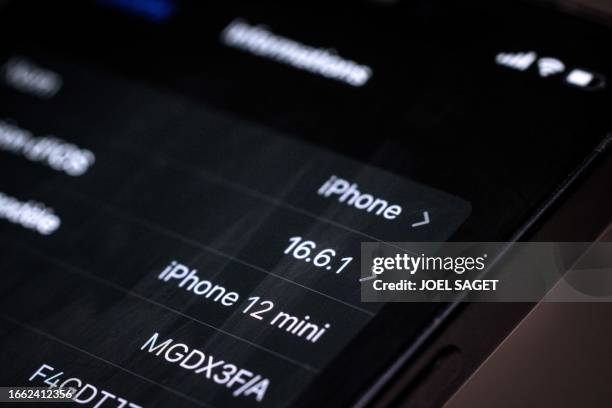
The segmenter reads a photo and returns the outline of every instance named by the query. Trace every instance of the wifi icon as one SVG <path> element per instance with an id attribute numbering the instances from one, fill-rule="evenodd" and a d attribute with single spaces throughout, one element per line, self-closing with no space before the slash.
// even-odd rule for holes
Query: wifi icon
<path id="1" fill-rule="evenodd" d="M 538 67 L 539 73 L 541 77 L 547 77 L 553 75 L 559 74 L 565 71 L 565 67 L 564 63 L 557 59 L 553 58 L 546 57 L 538 59 Z"/>

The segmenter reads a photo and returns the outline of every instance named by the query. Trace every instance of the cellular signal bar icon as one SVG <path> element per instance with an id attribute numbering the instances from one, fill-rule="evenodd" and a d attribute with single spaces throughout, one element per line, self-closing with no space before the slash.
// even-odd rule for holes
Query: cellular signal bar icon
<path id="1" fill-rule="evenodd" d="M 506 53 L 499 53 L 496 57 L 496 61 L 498 65 L 504 66 L 515 69 L 520 71 L 524 71 L 528 69 L 534 63 L 537 58 L 537 53 L 533 52 Z"/>

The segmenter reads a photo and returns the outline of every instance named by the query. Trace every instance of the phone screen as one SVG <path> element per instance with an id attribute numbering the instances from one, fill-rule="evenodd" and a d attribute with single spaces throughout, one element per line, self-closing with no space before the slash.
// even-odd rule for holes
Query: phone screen
<path id="1" fill-rule="evenodd" d="M 2 243 L 0 297 L 0 385 L 75 388 L 77 403 L 98 407 L 201 406 L 205 407 L 352 404 L 399 356 L 412 349 L 450 306 L 442 304 L 377 304 L 360 302 L 359 255 L 361 242 L 466 240 L 481 241 L 510 240 L 546 204 L 610 131 L 608 74 L 612 63 L 604 48 L 611 35 L 608 29 L 551 10 L 516 2 L 354 2 L 349 4 L 305 3 L 300 4 L 107 0 L 90 2 L 10 2 L 0 13 L 0 64 L 0 239 Z"/>

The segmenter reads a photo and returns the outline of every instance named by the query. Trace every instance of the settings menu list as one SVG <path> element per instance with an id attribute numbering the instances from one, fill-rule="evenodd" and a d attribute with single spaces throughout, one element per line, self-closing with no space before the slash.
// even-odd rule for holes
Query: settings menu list
<path id="1" fill-rule="evenodd" d="M 77 401 L 91 407 L 198 406 L 283 406 L 294 400 L 309 383 L 375 315 L 382 305 L 360 303 L 359 254 L 361 242 L 447 240 L 469 214 L 469 204 L 459 198 L 327 151 L 297 139 L 167 93 L 103 74 L 33 57 L 11 56 L 3 62 L 0 95 L 0 239 L 2 243 L 0 297 L 0 384 L 16 386 L 75 387 Z"/>

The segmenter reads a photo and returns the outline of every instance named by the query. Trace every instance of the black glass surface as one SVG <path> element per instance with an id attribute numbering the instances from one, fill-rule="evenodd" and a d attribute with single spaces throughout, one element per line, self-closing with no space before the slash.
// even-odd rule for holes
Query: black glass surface
<path id="1" fill-rule="evenodd" d="M 159 1 L 39 2 L 11 2 L 0 14 L 2 81 L 0 88 L 0 235 L 1 242 L 0 327 L 0 385 L 77 385 L 86 404 L 149 406 L 278 406 L 352 403 L 449 310 L 446 304 L 380 305 L 359 302 L 359 243 L 376 241 L 511 240 L 582 165 L 610 129 L 610 93 L 604 82 L 612 67 L 606 47 L 612 36 L 608 29 L 556 11 L 519 2 L 400 2 L 216 3 Z M 251 29 L 251 42 L 229 45 L 223 36 L 234 23 Z M 355 184 L 355 200 L 326 190 L 329 179 Z M 500 64 L 499 54 L 515 55 L 538 55 L 523 71 L 517 58 Z M 332 69 L 311 55 L 317 50 L 342 59 Z M 343 75 L 348 66 L 371 76 L 360 84 Z M 597 75 L 598 87 L 579 86 L 580 72 Z M 384 211 L 396 204 L 402 213 Z"/>

